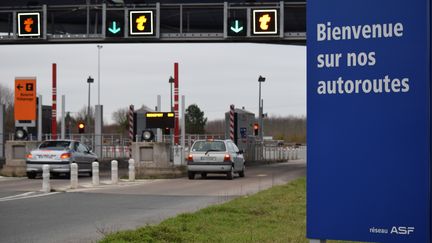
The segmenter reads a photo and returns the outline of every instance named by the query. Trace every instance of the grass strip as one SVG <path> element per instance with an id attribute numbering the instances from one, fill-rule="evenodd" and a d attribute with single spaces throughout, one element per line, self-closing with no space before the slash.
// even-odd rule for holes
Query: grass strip
<path id="1" fill-rule="evenodd" d="M 101 241 L 102 243 L 113 242 L 119 243 L 126 242 L 188 242 L 260 242 L 307 243 L 306 234 L 306 178 L 301 178 L 281 186 L 277 186 L 250 196 L 244 196 L 220 205 L 211 206 L 193 213 L 185 213 L 166 220 L 157 225 L 149 225 L 135 230 L 118 232 L 107 236 Z"/>

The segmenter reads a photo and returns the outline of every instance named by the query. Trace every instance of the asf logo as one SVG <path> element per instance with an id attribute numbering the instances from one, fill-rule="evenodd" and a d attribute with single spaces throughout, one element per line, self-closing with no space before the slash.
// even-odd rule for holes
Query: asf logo
<path id="1" fill-rule="evenodd" d="M 277 35 L 278 33 L 278 17 L 277 10 L 275 9 L 256 9 L 252 11 L 253 17 L 252 15 L 253 23 L 253 34 L 256 35 Z"/>
<path id="2" fill-rule="evenodd" d="M 410 227 L 398 226 L 400 227 L 393 226 L 390 233 L 392 234 L 403 235 L 411 235 L 409 234 L 414 233 L 415 227 Z"/>

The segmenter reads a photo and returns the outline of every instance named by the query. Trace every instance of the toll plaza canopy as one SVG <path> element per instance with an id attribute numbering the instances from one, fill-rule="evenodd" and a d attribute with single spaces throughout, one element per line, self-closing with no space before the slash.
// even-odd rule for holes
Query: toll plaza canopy
<path id="1" fill-rule="evenodd" d="M 206 0 L 198 1 L 179 1 L 109 0 L 43 0 L 39 1 L 31 0 L 1 0 L 0 5 L 0 44 L 92 43 L 173 42 L 255 42 L 289 44 L 306 45 L 306 1 L 210 1 Z"/>

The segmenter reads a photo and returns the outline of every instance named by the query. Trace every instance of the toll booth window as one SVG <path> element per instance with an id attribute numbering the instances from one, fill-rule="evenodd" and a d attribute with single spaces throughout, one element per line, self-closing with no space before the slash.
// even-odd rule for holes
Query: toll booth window
<path id="1" fill-rule="evenodd" d="M 69 141 L 44 141 L 39 147 L 39 149 L 48 150 L 65 150 L 69 149 L 70 143 Z"/>

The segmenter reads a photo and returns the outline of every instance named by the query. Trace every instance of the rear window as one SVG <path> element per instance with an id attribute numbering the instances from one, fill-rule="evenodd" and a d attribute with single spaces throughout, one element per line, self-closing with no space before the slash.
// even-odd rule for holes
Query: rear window
<path id="1" fill-rule="evenodd" d="M 70 143 L 72 142 L 68 141 L 44 141 L 39 147 L 39 149 L 54 150 L 65 150 L 69 149 Z"/>
<path id="2" fill-rule="evenodd" d="M 192 152 L 198 152 L 217 151 L 226 151 L 225 143 L 221 141 L 198 141 L 193 145 L 192 150 Z"/>

